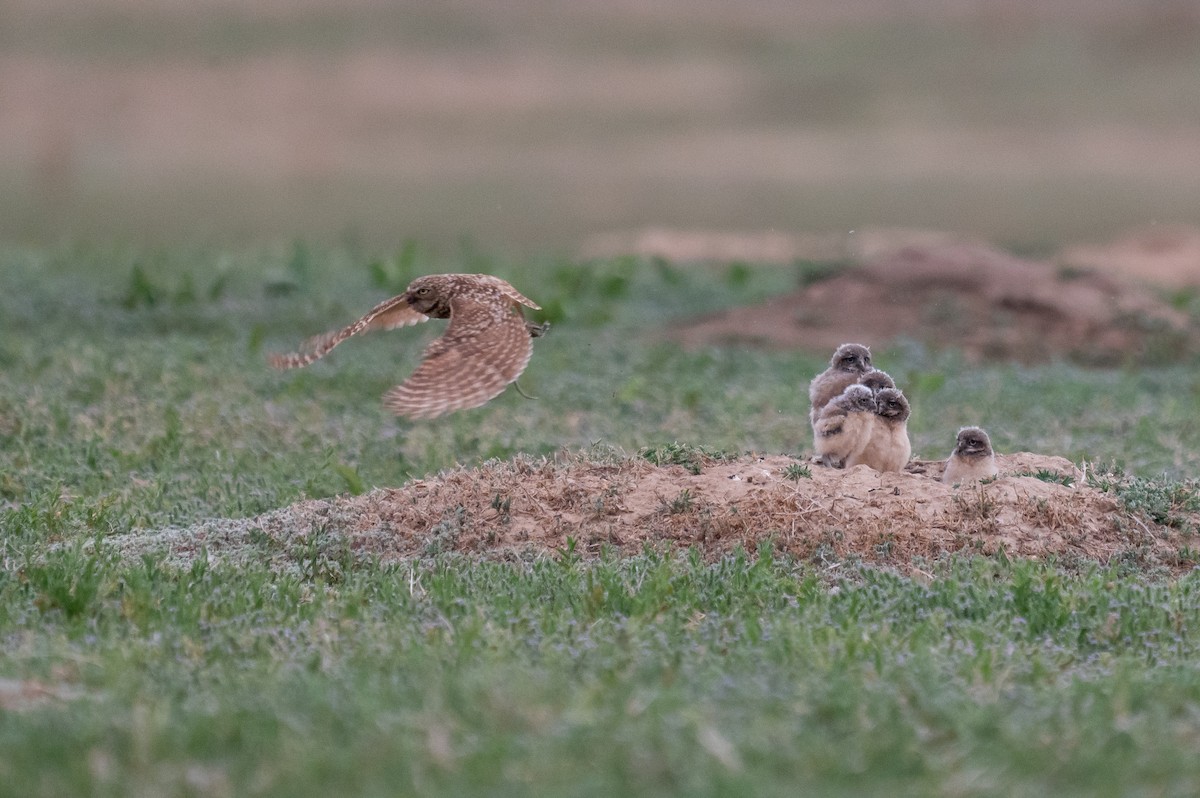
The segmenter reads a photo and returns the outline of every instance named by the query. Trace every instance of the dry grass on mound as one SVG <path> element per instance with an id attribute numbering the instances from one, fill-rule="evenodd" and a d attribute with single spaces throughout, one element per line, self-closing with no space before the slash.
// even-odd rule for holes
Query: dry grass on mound
<path id="1" fill-rule="evenodd" d="M 948 486 L 940 483 L 941 461 L 915 461 L 905 473 L 880 473 L 863 466 L 837 471 L 782 456 L 743 456 L 732 460 L 708 459 L 692 464 L 659 466 L 640 458 L 591 459 L 576 455 L 537 460 L 524 457 L 451 471 L 359 496 L 306 501 L 250 519 L 209 522 L 190 528 L 109 538 L 127 556 L 166 551 L 169 560 L 185 565 L 205 550 L 213 560 L 266 559 L 285 569 L 318 554 L 398 560 L 450 551 L 490 557 L 539 556 L 573 546 L 580 554 L 595 555 L 607 547 L 619 553 L 637 553 L 645 546 L 698 547 L 712 557 L 772 540 L 776 550 L 801 558 L 827 561 L 853 557 L 884 565 L 908 565 L 915 559 L 959 552 L 1106 562 L 1122 559 L 1153 565 L 1179 566 L 1180 532 L 1126 512 L 1110 494 L 1088 485 L 1076 467 L 1063 458 L 1023 453 L 1000 456 L 1001 476 L 991 483 Z"/>

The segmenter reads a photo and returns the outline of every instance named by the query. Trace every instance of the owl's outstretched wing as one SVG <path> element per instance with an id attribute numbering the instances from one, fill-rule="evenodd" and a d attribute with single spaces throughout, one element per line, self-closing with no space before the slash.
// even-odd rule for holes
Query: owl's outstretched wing
<path id="1" fill-rule="evenodd" d="M 429 345 L 419 366 L 407 380 L 389 390 L 384 396 L 384 405 L 395 414 L 415 419 L 432 418 L 454 411 L 480 406 L 499 394 L 524 371 L 531 357 L 532 341 L 530 330 L 518 308 L 506 302 L 501 304 L 476 294 L 452 298 L 450 323 L 445 333 Z"/>
<path id="2" fill-rule="evenodd" d="M 481 284 L 494 287 L 504 296 L 513 301 L 535 310 L 541 310 L 541 307 L 522 294 L 513 286 L 507 281 L 493 275 L 483 274 L 474 274 L 473 277 Z"/>
<path id="3" fill-rule="evenodd" d="M 306 366 L 322 357 L 347 338 L 365 331 L 387 330 L 427 321 L 430 317 L 413 309 L 402 294 L 383 301 L 362 317 L 346 327 L 315 336 L 303 342 L 296 352 L 285 354 L 272 354 L 268 356 L 269 365 L 277 369 L 288 369 Z"/>

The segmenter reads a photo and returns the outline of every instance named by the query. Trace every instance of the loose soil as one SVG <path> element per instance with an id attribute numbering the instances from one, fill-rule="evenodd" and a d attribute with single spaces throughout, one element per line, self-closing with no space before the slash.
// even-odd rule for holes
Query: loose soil
<path id="1" fill-rule="evenodd" d="M 1000 476 L 992 482 L 952 486 L 941 483 L 942 461 L 914 461 L 905 472 L 881 473 L 864 466 L 839 471 L 785 456 L 748 455 L 729 460 L 700 458 L 687 465 L 655 465 L 640 457 L 563 455 L 552 459 L 519 458 L 449 471 L 392 489 L 377 489 L 360 496 L 305 501 L 250 519 L 209 522 L 188 528 L 107 538 L 127 557 L 156 551 L 183 566 L 204 552 L 213 560 L 264 560 L 284 569 L 307 568 L 319 555 L 335 562 L 366 555 L 390 562 L 451 551 L 499 559 L 546 556 L 571 548 L 583 556 L 639 553 L 644 547 L 697 548 L 713 559 L 740 547 L 752 552 L 767 541 L 779 552 L 832 564 L 848 558 L 907 568 L 956 552 L 1108 563 L 1126 561 L 1178 570 L 1194 564 L 1181 561 L 1182 531 L 1127 512 L 1112 495 L 1089 484 L 1080 470 L 1064 458 L 1020 453 L 999 456 Z M 1179 523 L 1197 525 L 1200 514 L 1191 514 Z"/>
<path id="2" fill-rule="evenodd" d="M 981 243 L 950 241 L 908 245 L 882 253 L 793 292 L 750 307 L 736 308 L 678 325 L 668 335 L 687 346 L 734 343 L 830 352 L 846 340 L 882 346 L 905 338 L 938 349 L 959 348 L 969 360 L 1013 360 L 1033 362 L 1064 358 L 1095 365 L 1170 361 L 1196 353 L 1197 323 L 1149 288 L 1101 271 L 1021 258 Z"/>

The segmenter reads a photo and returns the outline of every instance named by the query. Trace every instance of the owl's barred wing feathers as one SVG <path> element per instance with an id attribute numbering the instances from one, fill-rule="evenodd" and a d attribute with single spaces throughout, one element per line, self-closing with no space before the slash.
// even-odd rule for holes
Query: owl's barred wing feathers
<path id="1" fill-rule="evenodd" d="M 268 357 L 269 364 L 276 369 L 287 369 L 307 366 L 322 357 L 343 341 L 361 332 L 372 330 L 388 330 L 428 321 L 430 317 L 413 309 L 402 294 L 383 301 L 362 317 L 346 327 L 315 336 L 302 343 L 298 351 L 287 354 L 273 354 Z"/>
<path id="2" fill-rule="evenodd" d="M 471 276 L 476 279 L 479 283 L 492 286 L 499 290 L 501 294 L 515 302 L 522 304 L 534 310 L 541 310 L 541 307 L 523 295 L 507 281 L 493 275 L 483 274 L 476 274 Z"/>
<path id="3" fill-rule="evenodd" d="M 457 410 L 478 407 L 499 394 L 523 372 L 532 354 L 532 338 L 542 336 L 549 325 L 526 322 L 520 306 L 541 309 L 505 280 L 485 274 L 442 274 L 424 276 L 414 280 L 403 294 L 384 301 L 350 326 L 309 339 L 296 353 L 269 356 L 270 365 L 280 369 L 302 367 L 318 359 L 346 339 L 366 330 L 390 329 L 425 321 L 430 318 L 450 319 L 445 333 L 427 347 L 420 364 L 409 378 L 384 394 L 384 405 L 394 413 L 416 419 L 432 418 Z"/>
<path id="4" fill-rule="evenodd" d="M 420 365 L 405 382 L 389 390 L 384 397 L 384 405 L 393 413 L 415 419 L 434 418 L 449 412 L 480 406 L 499 394 L 525 370 L 532 353 L 532 340 L 529 329 L 521 313 L 515 306 L 497 303 L 469 293 L 451 299 L 451 321 L 444 335 L 430 344 Z"/>

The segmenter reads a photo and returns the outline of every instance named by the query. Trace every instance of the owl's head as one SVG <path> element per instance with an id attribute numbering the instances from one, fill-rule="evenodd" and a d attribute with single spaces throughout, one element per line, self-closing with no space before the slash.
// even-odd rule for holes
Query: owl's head
<path id="1" fill-rule="evenodd" d="M 849 412 L 876 412 L 876 399 L 868 387 L 858 384 L 851 384 L 835 400 L 836 405 Z"/>
<path id="2" fill-rule="evenodd" d="M 893 388 L 883 388 L 876 394 L 877 414 L 889 420 L 906 421 L 910 414 L 910 406 L 907 399 L 900 390 Z"/>
<path id="3" fill-rule="evenodd" d="M 978 427 L 963 427 L 957 434 L 955 454 L 964 457 L 985 457 L 993 454 L 989 436 L 984 430 Z"/>
<path id="4" fill-rule="evenodd" d="M 448 318 L 450 314 L 450 307 L 449 303 L 451 292 L 445 275 L 428 275 L 414 280 L 408 287 L 404 295 L 409 305 L 419 312 L 428 316 L 436 318 Z"/>
<path id="5" fill-rule="evenodd" d="M 831 367 L 836 370 L 850 372 L 863 373 L 870 369 L 872 364 L 869 349 L 861 344 L 848 343 L 840 346 L 835 352 L 830 362 Z"/>
<path id="6" fill-rule="evenodd" d="M 872 393 L 876 393 L 885 388 L 897 388 L 894 380 L 884 371 L 872 368 L 865 373 L 859 380 L 859 384 L 863 385 L 870 389 Z"/>

